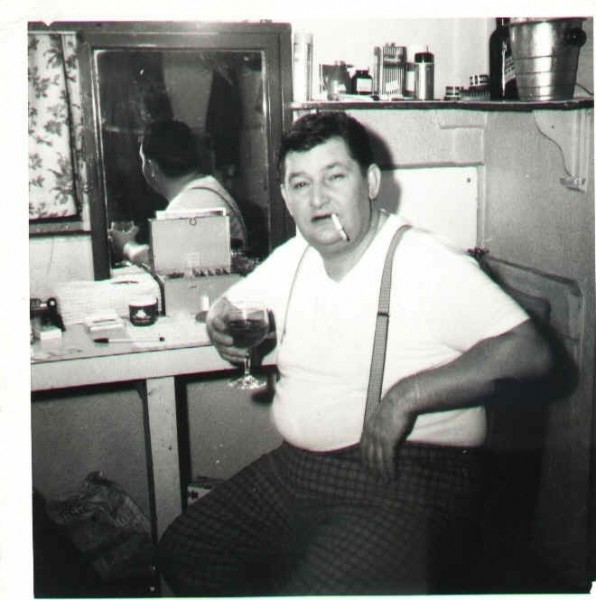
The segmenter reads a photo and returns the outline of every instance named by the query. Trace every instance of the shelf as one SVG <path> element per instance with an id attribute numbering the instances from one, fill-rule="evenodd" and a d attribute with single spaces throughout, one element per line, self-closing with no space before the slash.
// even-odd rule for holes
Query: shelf
<path id="1" fill-rule="evenodd" d="M 383 110 L 426 110 L 447 109 L 487 111 L 506 111 L 529 112 L 540 110 L 571 110 L 587 108 L 593 108 L 594 104 L 593 98 L 584 97 L 568 100 L 535 102 L 523 101 L 460 100 L 456 101 L 434 100 L 430 101 L 412 100 L 379 101 L 369 100 L 355 100 L 351 99 L 340 101 L 321 101 L 295 102 L 290 104 L 290 110 L 298 111 L 311 110 L 364 110 L 368 109 Z"/>
<path id="2" fill-rule="evenodd" d="M 485 164 L 485 133 L 490 122 L 490 115 L 501 113 L 524 113 L 542 135 L 551 141 L 561 153 L 563 161 L 563 171 L 560 178 L 561 185 L 573 191 L 586 192 L 589 180 L 593 122 L 593 98 L 585 97 L 568 100 L 542 102 L 473 100 L 446 101 L 442 100 L 422 101 L 411 100 L 377 101 L 350 96 L 341 101 L 315 101 L 291 103 L 290 108 L 296 118 L 305 113 L 316 111 L 361 111 L 358 118 L 369 130 L 381 151 L 381 164 L 387 168 L 427 165 L 470 165 Z"/>

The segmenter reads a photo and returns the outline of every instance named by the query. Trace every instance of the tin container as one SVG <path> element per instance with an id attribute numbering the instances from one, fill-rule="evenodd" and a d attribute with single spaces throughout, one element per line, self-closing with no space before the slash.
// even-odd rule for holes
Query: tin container
<path id="1" fill-rule="evenodd" d="M 415 63 L 416 67 L 415 76 L 415 98 L 421 100 L 430 100 L 434 99 L 434 55 L 428 51 L 415 54 Z"/>
<path id="2" fill-rule="evenodd" d="M 407 48 L 404 46 L 399 46 L 394 43 L 390 43 L 380 47 L 374 47 L 374 76 L 373 91 L 378 94 L 395 96 L 398 97 L 404 95 L 406 82 L 405 81 L 406 76 Z"/>

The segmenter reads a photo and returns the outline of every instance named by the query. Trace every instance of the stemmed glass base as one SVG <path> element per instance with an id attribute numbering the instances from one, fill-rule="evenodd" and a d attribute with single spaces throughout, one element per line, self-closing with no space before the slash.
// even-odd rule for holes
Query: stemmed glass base
<path id="1" fill-rule="evenodd" d="M 256 377 L 250 373 L 250 357 L 244 359 L 244 374 L 238 378 L 230 380 L 227 384 L 231 387 L 242 390 L 259 390 L 264 389 L 267 385 L 267 379 Z"/>
<path id="2" fill-rule="evenodd" d="M 243 390 L 259 390 L 264 389 L 267 385 L 267 381 L 261 378 L 258 378 L 250 374 L 234 379 L 229 381 L 228 385 L 233 388 Z"/>

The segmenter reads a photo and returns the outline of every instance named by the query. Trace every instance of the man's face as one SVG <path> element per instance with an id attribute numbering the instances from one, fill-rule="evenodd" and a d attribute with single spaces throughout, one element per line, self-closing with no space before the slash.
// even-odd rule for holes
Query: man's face
<path id="1" fill-rule="evenodd" d="M 377 165 L 371 165 L 364 175 L 360 166 L 351 156 L 344 140 L 338 137 L 329 140 L 305 152 L 289 152 L 285 158 L 285 172 L 281 190 L 287 207 L 303 237 L 323 255 L 339 253 L 359 243 L 367 232 L 370 225 L 370 201 L 376 197 L 380 182 L 380 173 Z M 349 237 L 349 242 L 344 241 L 330 217 L 335 213 Z"/>

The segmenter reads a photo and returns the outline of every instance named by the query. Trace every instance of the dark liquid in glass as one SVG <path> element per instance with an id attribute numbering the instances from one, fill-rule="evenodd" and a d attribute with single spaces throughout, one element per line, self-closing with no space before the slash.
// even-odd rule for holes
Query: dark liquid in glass
<path id="1" fill-rule="evenodd" d="M 260 319 L 252 319 L 233 319 L 229 320 L 227 325 L 229 334 L 234 338 L 234 345 L 239 348 L 248 348 L 257 344 L 266 336 L 268 329 L 268 325 Z"/>

